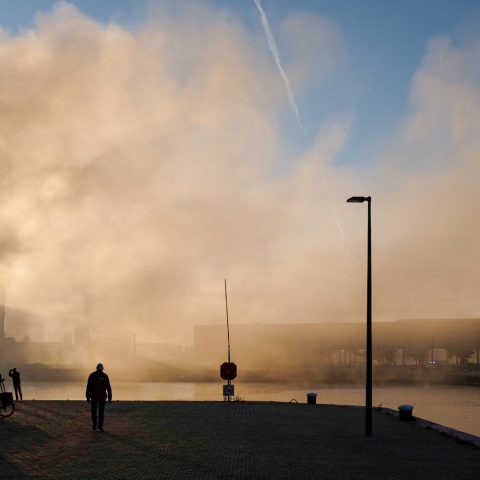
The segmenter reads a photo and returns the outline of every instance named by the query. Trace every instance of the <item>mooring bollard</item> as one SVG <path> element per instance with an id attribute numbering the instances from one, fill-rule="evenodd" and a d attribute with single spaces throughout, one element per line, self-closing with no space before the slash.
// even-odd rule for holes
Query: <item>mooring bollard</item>
<path id="1" fill-rule="evenodd" d="M 307 404 L 314 405 L 316 404 L 316 401 L 317 393 L 313 392 L 309 392 L 308 394 L 307 392 Z"/>
<path id="2" fill-rule="evenodd" d="M 414 420 L 413 413 L 413 409 L 415 408 L 411 405 L 402 405 L 398 407 L 399 413 L 399 419 L 403 421 L 410 421 Z"/>

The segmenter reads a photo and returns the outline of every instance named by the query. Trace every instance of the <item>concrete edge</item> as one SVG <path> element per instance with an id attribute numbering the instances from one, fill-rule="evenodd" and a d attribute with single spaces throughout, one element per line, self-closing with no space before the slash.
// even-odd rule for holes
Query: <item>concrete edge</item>
<path id="1" fill-rule="evenodd" d="M 480 437 L 442 425 L 436 423 L 419 417 L 414 417 L 415 419 L 414 423 L 420 427 L 438 432 L 443 435 L 452 438 L 461 443 L 471 445 L 477 448 L 480 448 Z M 383 407 L 376 409 L 383 413 L 397 417 L 399 417 L 398 411 L 387 407 Z"/>

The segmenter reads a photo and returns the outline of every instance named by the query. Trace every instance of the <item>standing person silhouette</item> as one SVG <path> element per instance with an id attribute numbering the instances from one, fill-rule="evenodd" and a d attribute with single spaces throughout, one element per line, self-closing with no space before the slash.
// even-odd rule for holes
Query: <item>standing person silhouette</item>
<path id="1" fill-rule="evenodd" d="M 86 390 L 86 396 L 87 402 L 91 403 L 92 430 L 97 430 L 97 405 L 98 407 L 98 430 L 103 433 L 104 415 L 105 404 L 108 396 L 109 404 L 112 399 L 112 392 L 108 376 L 103 371 L 103 364 L 99 363 L 96 368 L 96 371 L 89 374 Z"/>
<path id="2" fill-rule="evenodd" d="M 9 376 L 12 377 L 13 385 L 15 393 L 16 399 L 16 401 L 18 401 L 20 396 L 20 398 L 21 402 L 23 399 L 22 395 L 21 386 L 20 373 L 14 368 L 9 370 Z"/>

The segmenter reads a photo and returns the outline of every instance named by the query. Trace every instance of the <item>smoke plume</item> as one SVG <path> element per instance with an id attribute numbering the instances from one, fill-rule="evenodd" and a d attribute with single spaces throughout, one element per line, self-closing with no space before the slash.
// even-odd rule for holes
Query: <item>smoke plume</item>
<path id="1" fill-rule="evenodd" d="M 286 142 L 277 128 L 278 107 L 285 96 L 277 81 L 278 73 L 261 51 L 261 34 L 253 35 L 226 12 L 192 4 L 175 14 L 155 16 L 133 31 L 116 24 L 101 24 L 62 2 L 52 12 L 40 14 L 33 29 L 14 35 L 3 33 L 0 42 L 0 163 L 1 167 L 0 258 L 8 305 L 33 313 L 45 327 L 43 337 L 55 339 L 81 325 L 100 335 L 137 335 L 137 339 L 190 341 L 192 324 L 224 322 L 223 278 L 228 278 L 231 323 L 364 320 L 365 301 L 366 208 L 343 202 L 351 195 L 373 196 L 374 320 L 394 320 L 400 317 L 479 316 L 480 252 L 478 245 L 480 110 L 479 59 L 474 46 L 453 46 L 445 39 L 433 40 L 412 82 L 410 110 L 396 139 L 368 173 L 334 164 L 350 133 L 344 122 L 322 126 L 312 144 L 298 157 L 285 159 Z M 340 242 L 332 203 L 336 204 L 346 240 Z M 279 165 L 288 160 L 287 173 Z"/>

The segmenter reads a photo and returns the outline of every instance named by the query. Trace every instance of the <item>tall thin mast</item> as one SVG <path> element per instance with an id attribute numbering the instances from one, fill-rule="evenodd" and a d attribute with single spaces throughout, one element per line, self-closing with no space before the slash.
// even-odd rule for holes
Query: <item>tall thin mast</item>
<path id="1" fill-rule="evenodd" d="M 228 307 L 227 290 L 227 286 L 226 279 L 224 279 L 225 291 L 225 298 L 226 312 L 227 330 L 228 350 L 228 360 L 229 364 L 231 360 L 230 353 L 230 344 L 229 325 Z"/>

